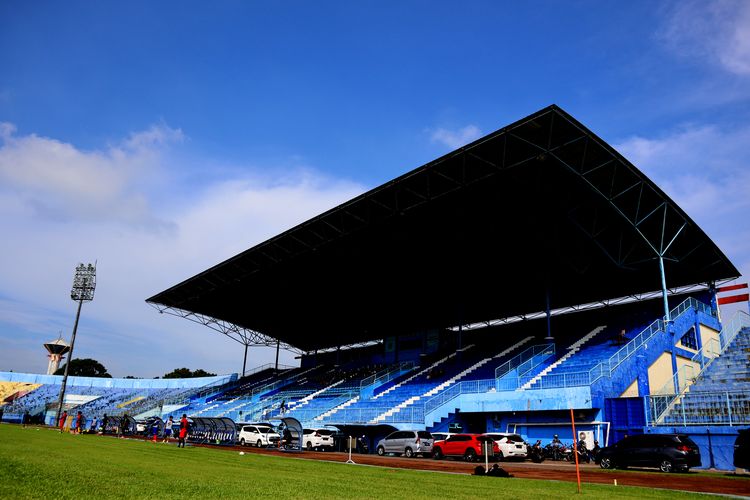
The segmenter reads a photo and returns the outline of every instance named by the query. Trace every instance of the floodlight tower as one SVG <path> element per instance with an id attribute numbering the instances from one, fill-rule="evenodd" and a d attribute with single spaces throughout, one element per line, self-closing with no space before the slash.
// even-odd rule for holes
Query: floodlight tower
<path id="1" fill-rule="evenodd" d="M 70 350 L 70 345 L 62 339 L 62 335 L 57 339 L 43 344 L 48 353 L 49 360 L 47 374 L 52 375 L 58 370 L 60 363 L 64 357 Z"/>
<path id="2" fill-rule="evenodd" d="M 88 302 L 93 300 L 96 283 L 96 266 L 89 263 L 85 265 L 80 262 L 76 268 L 73 284 L 71 291 L 71 299 L 78 302 L 78 307 L 71 339 L 68 362 L 65 366 L 64 375 L 59 396 L 58 407 L 55 423 L 59 421 L 64 399 L 69 368 L 73 357 L 73 351 L 78 324 L 82 305 L 84 301 Z"/>

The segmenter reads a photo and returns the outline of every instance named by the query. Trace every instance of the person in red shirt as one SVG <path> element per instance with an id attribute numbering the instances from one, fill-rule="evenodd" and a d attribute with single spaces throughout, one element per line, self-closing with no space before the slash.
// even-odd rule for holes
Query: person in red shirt
<path id="1" fill-rule="evenodd" d="M 81 411 L 78 411 L 76 416 L 75 423 L 75 433 L 77 434 L 81 434 L 81 432 L 83 424 L 83 416 Z"/>
<path id="2" fill-rule="evenodd" d="M 185 447 L 185 440 L 187 436 L 189 424 L 187 419 L 186 414 L 183 414 L 180 422 L 180 426 L 178 442 L 178 447 Z"/>
<path id="3" fill-rule="evenodd" d="M 60 432 L 62 433 L 64 430 L 65 425 L 67 418 L 67 412 L 65 409 L 62 414 L 60 418 L 59 423 Z"/>

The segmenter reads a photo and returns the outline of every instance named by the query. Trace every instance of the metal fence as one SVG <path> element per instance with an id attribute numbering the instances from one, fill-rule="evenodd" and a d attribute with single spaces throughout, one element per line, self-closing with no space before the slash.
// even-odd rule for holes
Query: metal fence
<path id="1" fill-rule="evenodd" d="M 653 337 L 658 333 L 666 331 L 666 318 L 661 318 L 656 320 L 647 327 L 638 335 L 615 353 L 607 360 L 601 363 L 590 370 L 590 383 L 593 383 L 600 378 L 604 376 L 611 376 L 612 372 L 623 362 L 635 353 Z M 670 318 L 673 320 L 693 308 L 697 311 L 706 313 L 713 316 L 714 313 L 710 306 L 699 301 L 691 297 L 687 299 L 670 311 Z"/>
<path id="2" fill-rule="evenodd" d="M 729 322 L 725 323 L 720 333 L 721 345 L 717 345 L 716 341 L 707 343 L 691 358 L 693 362 L 700 364 L 701 368 L 696 371 L 692 366 L 686 365 L 676 372 L 671 379 L 667 381 L 663 387 L 655 390 L 649 404 L 650 410 L 651 425 L 662 425 L 665 421 L 670 420 L 669 413 L 673 408 L 680 404 L 683 398 L 688 395 L 692 398 L 693 392 L 687 393 L 689 388 L 727 348 L 742 329 L 750 327 L 750 315 L 742 311 L 737 311 Z"/>
<path id="3" fill-rule="evenodd" d="M 545 354 L 549 356 L 555 353 L 555 348 L 554 344 L 541 344 L 532 346 L 526 349 L 506 362 L 497 367 L 495 371 L 495 378 L 501 378 L 509 373 L 518 367 L 518 374 L 537 366 L 533 364 L 535 357 Z"/>
<path id="4" fill-rule="evenodd" d="M 671 426 L 718 425 L 741 426 L 750 425 L 750 391 L 739 391 L 696 392 L 691 391 L 679 396 L 675 403 L 673 396 L 649 396 L 649 410 L 652 426 L 662 425 Z M 667 415 L 661 416 L 670 409 Z"/>

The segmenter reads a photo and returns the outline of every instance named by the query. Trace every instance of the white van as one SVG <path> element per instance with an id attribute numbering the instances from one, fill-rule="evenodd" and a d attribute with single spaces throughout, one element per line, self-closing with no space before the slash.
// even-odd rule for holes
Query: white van
<path id="1" fill-rule="evenodd" d="M 269 426 L 253 425 L 246 425 L 242 426 L 238 435 L 238 443 L 243 446 L 248 445 L 254 445 L 260 447 L 277 446 L 281 436 Z"/>

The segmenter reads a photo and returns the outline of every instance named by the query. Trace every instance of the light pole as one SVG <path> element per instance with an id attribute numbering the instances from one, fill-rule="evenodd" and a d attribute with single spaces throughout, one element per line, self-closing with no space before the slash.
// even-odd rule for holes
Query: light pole
<path id="1" fill-rule="evenodd" d="M 68 375 L 70 365 L 73 359 L 73 352 L 77 329 L 82 305 L 84 301 L 89 301 L 93 300 L 96 283 L 96 269 L 95 265 L 90 264 L 85 265 L 81 263 L 77 265 L 71 292 L 71 299 L 78 302 L 78 307 L 71 339 L 68 360 L 65 366 L 64 375 L 59 396 L 57 413 L 55 420 L 55 425 L 58 423 L 62 410 Z"/>

